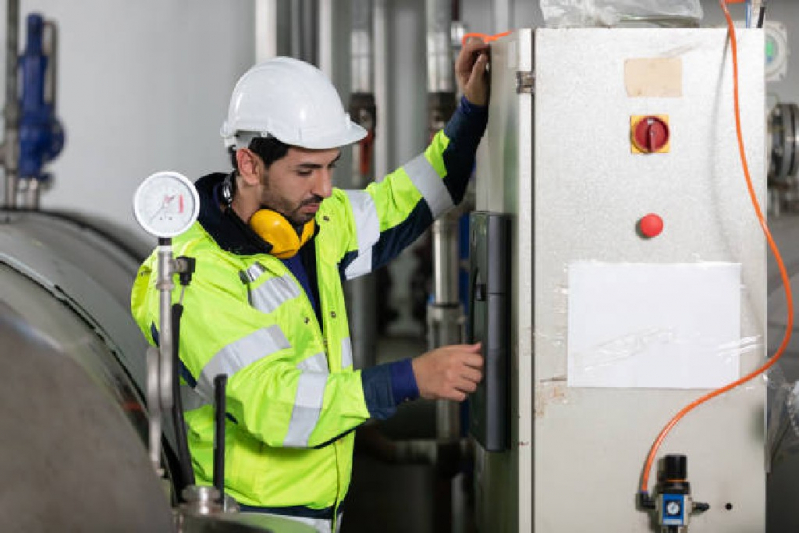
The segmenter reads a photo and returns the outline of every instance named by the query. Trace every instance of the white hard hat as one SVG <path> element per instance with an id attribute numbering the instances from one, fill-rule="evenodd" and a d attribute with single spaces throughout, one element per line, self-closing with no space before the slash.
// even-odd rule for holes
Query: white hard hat
<path id="1" fill-rule="evenodd" d="M 226 147 L 246 148 L 252 138 L 273 136 L 285 144 L 312 149 L 328 149 L 347 145 L 359 141 L 367 135 L 366 130 L 352 121 L 344 109 L 337 91 L 328 78 L 317 68 L 302 61 L 286 57 L 276 57 L 254 66 L 239 79 L 232 93 L 227 119 L 223 124 L 220 132 Z"/>

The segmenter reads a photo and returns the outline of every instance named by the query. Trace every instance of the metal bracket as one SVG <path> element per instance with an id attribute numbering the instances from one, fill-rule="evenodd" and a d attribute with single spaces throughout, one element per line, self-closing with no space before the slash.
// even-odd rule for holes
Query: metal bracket
<path id="1" fill-rule="evenodd" d="M 532 94 L 534 93 L 534 89 L 535 75 L 532 71 L 516 71 L 516 93 L 519 94 L 525 93 Z"/>

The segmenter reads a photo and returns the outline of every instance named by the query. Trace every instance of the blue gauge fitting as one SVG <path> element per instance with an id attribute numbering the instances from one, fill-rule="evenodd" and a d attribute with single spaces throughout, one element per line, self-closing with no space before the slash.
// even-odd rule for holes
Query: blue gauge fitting
<path id="1" fill-rule="evenodd" d="M 19 130 L 20 144 L 19 174 L 21 178 L 34 179 L 45 182 L 49 176 L 41 171 L 44 165 L 58 156 L 64 146 L 64 133 L 61 125 L 56 117 L 53 103 L 45 101 L 45 85 L 48 63 L 53 59 L 44 54 L 43 47 L 44 21 L 41 15 L 33 13 L 27 16 L 27 40 L 24 53 L 20 59 L 22 82 L 21 113 Z M 50 68 L 55 68 L 51 63 Z"/>
<path id="2" fill-rule="evenodd" d="M 671 454 L 666 456 L 662 463 L 662 468 L 659 472 L 657 484 L 654 497 L 643 491 L 639 492 L 637 500 L 639 509 L 646 511 L 653 511 L 657 513 L 657 523 L 659 524 L 661 533 L 687 533 L 691 514 L 701 513 L 708 510 L 710 506 L 706 503 L 694 502 L 692 498 L 690 484 L 687 480 L 687 456 L 680 454 Z"/>

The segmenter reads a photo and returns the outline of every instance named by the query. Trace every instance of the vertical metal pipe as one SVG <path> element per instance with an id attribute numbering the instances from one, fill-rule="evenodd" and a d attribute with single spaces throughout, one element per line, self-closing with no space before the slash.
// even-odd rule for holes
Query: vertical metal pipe
<path id="1" fill-rule="evenodd" d="M 38 210 L 40 206 L 40 200 L 41 184 L 40 180 L 32 177 L 22 178 L 20 191 L 23 197 L 23 208 L 25 209 Z"/>
<path id="2" fill-rule="evenodd" d="M 146 385 L 147 389 L 148 430 L 149 452 L 151 463 L 156 474 L 159 478 L 163 473 L 161 466 L 161 456 L 162 414 L 160 406 L 159 359 L 160 350 L 156 347 L 150 346 L 146 353 L 147 379 Z"/>
<path id="3" fill-rule="evenodd" d="M 351 30 L 351 93 L 372 93 L 372 0 L 353 0 L 351 14 L 352 25 Z"/>
<path id="4" fill-rule="evenodd" d="M 334 63 L 333 58 L 333 51 L 334 47 L 333 42 L 333 0 L 319 0 L 318 19 L 318 30 L 319 40 L 318 47 L 319 69 L 327 75 L 331 79 L 333 79 L 333 67 Z"/>
<path id="5" fill-rule="evenodd" d="M 449 3 L 442 0 L 426 0 L 427 51 L 428 93 L 435 93 L 441 92 L 450 93 L 454 92 L 453 73 L 450 36 L 451 16 L 451 7 Z"/>
<path id="6" fill-rule="evenodd" d="M 351 183 L 354 188 L 365 188 L 374 178 L 374 168 L 372 160 L 375 132 L 375 100 L 372 91 L 373 78 L 372 73 L 372 0 L 353 0 L 351 7 L 351 86 L 350 113 L 353 119 L 369 132 L 367 138 L 352 146 L 352 172 Z M 373 273 L 348 282 L 347 289 L 350 305 L 351 333 L 353 356 L 356 367 L 363 368 L 376 365 L 377 310 L 376 279 Z"/>
<path id="7" fill-rule="evenodd" d="M 302 31 L 301 16 L 301 1 L 294 1 L 289 3 L 290 15 L 290 56 L 297 58 L 301 58 L 301 35 Z"/>
<path id="8" fill-rule="evenodd" d="M 499 33 L 512 29 L 512 18 L 511 14 L 513 10 L 513 5 L 512 0 L 492 0 L 493 33 Z"/>
<path id="9" fill-rule="evenodd" d="M 429 339 L 430 348 L 460 342 L 460 332 L 456 326 L 458 321 L 457 270 L 457 235 L 452 229 L 453 222 L 447 217 L 436 221 L 433 226 L 433 249 L 434 253 L 433 268 L 433 303 L 428 307 Z M 441 128 L 451 116 L 455 102 L 451 48 L 451 3 L 441 0 L 426 0 L 427 28 L 428 106 L 428 128 L 431 136 Z M 445 401 L 437 401 L 437 438 L 443 442 L 456 442 L 459 437 L 458 403 Z"/>
<path id="10" fill-rule="evenodd" d="M 259 63 L 278 55 L 277 51 L 278 47 L 277 40 L 278 31 L 277 14 L 277 0 L 256 0 L 255 7 L 255 54 L 256 62 Z"/>
<path id="11" fill-rule="evenodd" d="M 4 113 L 4 136 L 2 150 L 3 165 L 5 172 L 5 205 L 9 208 L 16 208 L 19 155 L 19 127 L 20 107 L 18 97 L 18 74 L 19 36 L 19 0 L 7 0 L 6 58 L 6 95 Z"/>
<path id="12" fill-rule="evenodd" d="M 318 13 L 316 0 L 299 0 L 301 8 L 301 29 L 300 33 L 301 51 L 299 58 L 313 64 L 318 65 L 317 33 L 318 33 L 317 22 L 317 15 Z"/>
<path id="13" fill-rule="evenodd" d="M 388 111 L 389 107 L 388 90 L 388 27 L 386 14 L 387 8 L 387 0 L 374 0 L 373 11 L 373 43 L 374 69 L 373 73 L 376 108 L 376 123 L 383 125 L 388 124 Z M 389 141 L 388 128 L 383 127 L 379 135 L 375 136 L 374 155 L 374 175 L 379 178 L 388 174 L 389 170 Z"/>
<path id="14" fill-rule="evenodd" d="M 458 218 L 461 214 L 456 210 L 437 221 L 433 228 L 433 260 L 437 267 L 434 272 L 434 284 L 435 290 L 434 303 L 444 305 L 456 304 L 460 302 L 459 295 L 458 271 L 459 267 L 458 240 Z M 460 332 L 448 336 L 441 342 L 448 343 L 460 342 Z"/>
<path id="15" fill-rule="evenodd" d="M 435 222 L 432 229 L 433 265 L 433 298 L 428 307 L 428 328 L 430 349 L 461 342 L 461 317 L 457 286 L 457 218 L 450 213 Z M 450 1 L 438 0 L 426 0 L 428 95 L 428 131 L 431 138 L 449 120 L 455 107 L 455 90 L 451 42 L 452 6 Z M 439 399 L 436 403 L 436 433 L 439 454 L 436 487 L 434 525 L 436 531 L 452 531 L 452 478 L 458 470 L 460 428 L 459 403 Z"/>
<path id="16" fill-rule="evenodd" d="M 172 366 L 173 350 L 172 346 L 173 340 L 171 299 L 174 286 L 172 279 L 172 249 L 171 238 L 159 238 L 158 255 L 158 278 L 156 287 L 159 291 L 159 324 L 160 328 L 159 335 L 159 348 L 160 354 L 159 369 L 161 408 L 166 413 L 172 406 Z"/>

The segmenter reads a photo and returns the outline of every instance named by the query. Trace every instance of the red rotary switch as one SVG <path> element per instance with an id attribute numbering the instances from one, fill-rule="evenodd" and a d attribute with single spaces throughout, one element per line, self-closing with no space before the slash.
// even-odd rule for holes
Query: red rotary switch
<path id="1" fill-rule="evenodd" d="M 650 213 L 641 218 L 638 223 L 638 229 L 641 235 L 646 238 L 652 238 L 658 236 L 662 232 L 664 225 L 662 218 L 656 214 Z"/>
<path id="2" fill-rule="evenodd" d="M 655 153 L 668 151 L 668 144 L 670 136 L 669 126 L 666 119 L 658 116 L 645 116 L 635 118 L 632 127 L 632 141 L 634 146 L 639 152 L 648 153 Z"/>

